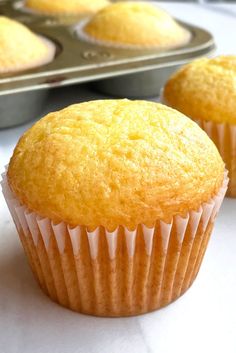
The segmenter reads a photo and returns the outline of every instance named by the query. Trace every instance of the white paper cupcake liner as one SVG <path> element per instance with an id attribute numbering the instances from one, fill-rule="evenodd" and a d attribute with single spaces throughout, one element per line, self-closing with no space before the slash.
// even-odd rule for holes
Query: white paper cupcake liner
<path id="1" fill-rule="evenodd" d="M 227 196 L 232 197 L 236 197 L 236 125 L 232 125 L 224 123 L 216 123 L 212 121 L 207 121 L 198 119 L 200 120 L 195 120 L 199 125 L 208 135 L 213 141 L 218 149 L 220 154 L 226 165 L 228 172 L 229 180 L 229 184 L 227 192 Z"/>
<path id="2" fill-rule="evenodd" d="M 226 165 L 228 171 L 229 183 L 227 193 L 226 195 L 230 197 L 236 197 L 236 125 L 229 124 L 225 123 L 218 123 L 211 121 L 207 121 L 203 119 L 194 119 L 189 117 L 194 121 L 207 133 L 210 138 L 215 144 L 220 154 Z M 163 88 L 160 95 L 160 101 L 164 104 L 171 107 L 165 99 L 163 95 Z"/>
<path id="3" fill-rule="evenodd" d="M 191 38 L 191 33 L 186 30 L 186 34 L 188 34 L 189 32 L 189 36 L 186 35 L 186 40 L 181 43 L 174 45 L 152 45 L 144 44 L 140 45 L 136 44 L 128 44 L 116 43 L 111 41 L 99 40 L 91 36 L 84 31 L 85 26 L 89 22 L 90 18 L 91 17 L 87 17 L 82 20 L 74 27 L 75 31 L 75 32 L 80 39 L 84 41 L 92 44 L 97 45 L 113 48 L 123 49 L 138 50 L 149 50 L 153 49 L 160 50 L 160 51 L 173 49 L 185 46 L 190 40 Z"/>
<path id="4" fill-rule="evenodd" d="M 44 292 L 57 302 L 66 307 L 79 312 L 101 316 L 129 316 L 151 311 L 166 305 L 176 299 L 187 290 L 192 283 L 197 274 L 207 246 L 216 215 L 219 210 L 227 188 L 228 178 L 225 172 L 224 182 L 217 195 L 203 205 L 196 211 L 190 211 L 185 217 L 175 216 L 169 224 L 158 219 L 154 228 L 148 228 L 144 225 L 139 225 L 135 230 L 131 231 L 121 225 L 113 232 L 109 232 L 103 227 L 99 227 L 90 233 L 84 226 L 71 227 L 65 223 L 54 224 L 50 219 L 41 217 L 36 213 L 29 210 L 19 202 L 10 189 L 7 180 L 6 174 L 3 175 L 2 188 L 7 203 L 34 274 Z"/>

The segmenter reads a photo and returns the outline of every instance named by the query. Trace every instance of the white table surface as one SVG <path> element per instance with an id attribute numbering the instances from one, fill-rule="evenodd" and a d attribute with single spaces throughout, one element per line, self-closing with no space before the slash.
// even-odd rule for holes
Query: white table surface
<path id="1" fill-rule="evenodd" d="M 219 353 L 236 353 L 236 200 L 230 199 L 225 200 L 222 208 L 200 272 L 194 284 L 186 294 L 174 303 L 164 309 L 138 317 L 113 319 L 96 318 L 78 314 L 65 309 L 51 302 L 40 290 L 36 284 L 27 263 L 3 198 L 0 192 L 0 353 L 121 353 L 188 353 L 210 352 Z M 218 11 L 221 6 L 215 6 L 214 11 L 208 6 L 201 7 L 193 4 L 162 3 L 161 6 L 167 9 L 174 15 L 180 18 L 209 29 L 215 36 L 218 47 L 217 52 L 227 54 L 236 53 L 236 5 L 223 5 L 223 12 Z M 62 107 L 74 102 L 92 98 L 102 97 L 82 87 L 76 90 L 72 88 L 62 91 L 58 90 L 49 103 L 44 112 Z M 22 132 L 32 124 L 32 123 L 19 127 L 0 131 L 0 172 L 8 161 L 13 148 Z"/>

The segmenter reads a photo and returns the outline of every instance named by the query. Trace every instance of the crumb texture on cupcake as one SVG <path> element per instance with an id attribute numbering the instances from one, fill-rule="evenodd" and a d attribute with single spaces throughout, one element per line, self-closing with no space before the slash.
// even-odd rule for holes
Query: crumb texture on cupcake
<path id="1" fill-rule="evenodd" d="M 54 55 L 54 46 L 47 43 L 28 29 L 27 27 L 20 23 L 3 16 L 0 16 L 0 73 L 13 72 L 26 69 L 31 68 L 42 65 L 52 60 Z"/>
<path id="2" fill-rule="evenodd" d="M 119 2 L 106 7 L 93 16 L 93 17 L 87 24 L 84 29 L 84 32 L 88 35 L 100 41 L 121 45 L 131 45 L 163 47 L 172 47 L 186 44 L 190 38 L 190 33 L 176 22 L 169 14 L 153 5 L 143 2 L 137 2 L 132 1 L 128 2 Z"/>
<path id="3" fill-rule="evenodd" d="M 174 215 L 179 214 L 183 216 L 191 210 L 197 210 L 202 203 L 207 201 L 217 193 L 223 182 L 224 165 L 215 145 L 197 125 L 179 112 L 160 104 L 144 101 L 131 101 L 126 100 L 104 100 L 87 102 L 70 106 L 60 111 L 51 113 L 39 121 L 23 135 L 16 147 L 8 169 L 8 179 L 12 189 L 20 201 L 30 209 L 57 222 L 64 221 L 71 225 L 82 224 L 94 228 L 101 225 L 112 231 L 119 225 L 123 225 L 133 230 L 140 223 L 152 227 L 157 218 L 169 222 Z"/>
<path id="4" fill-rule="evenodd" d="M 95 12 L 101 9 L 105 6 L 109 4 L 109 0 L 61 0 L 57 1 L 47 0 L 26 0 L 25 5 L 29 8 L 43 13 L 62 14 L 68 14 L 75 15 L 80 13 Z"/>
<path id="5" fill-rule="evenodd" d="M 236 56 L 221 56 L 211 59 L 203 58 L 195 61 L 185 66 L 175 73 L 168 81 L 165 86 L 163 94 L 165 100 L 167 104 L 175 108 L 194 119 L 198 119 L 223 123 L 236 124 Z"/>

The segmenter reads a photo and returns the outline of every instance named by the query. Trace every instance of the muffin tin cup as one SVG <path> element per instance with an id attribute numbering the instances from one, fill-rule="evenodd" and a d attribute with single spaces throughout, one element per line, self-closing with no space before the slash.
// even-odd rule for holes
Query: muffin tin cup
<path id="1" fill-rule="evenodd" d="M 73 228 L 63 222 L 55 224 L 48 218 L 43 218 L 20 203 L 13 194 L 8 184 L 6 174 L 3 175 L 2 187 L 5 198 L 19 234 L 24 249 L 33 272 L 42 290 L 54 301 L 65 307 L 81 313 L 99 316 L 115 317 L 137 315 L 158 309 L 174 301 L 188 289 L 194 280 L 199 270 L 213 227 L 215 219 L 220 207 L 227 188 L 228 179 L 226 172 L 223 183 L 218 193 L 208 203 L 203 203 L 197 211 L 190 211 L 183 217 L 175 216 L 169 224 L 157 219 L 154 228 L 148 228 L 144 225 L 140 225 L 134 230 L 130 230 L 123 226 L 119 226 L 115 231 L 110 232 L 101 226 L 91 232 L 86 226 L 78 226 Z"/>
<path id="2" fill-rule="evenodd" d="M 189 62 L 184 60 L 180 63 L 176 62 L 164 67 L 161 66 L 158 68 L 142 72 L 138 72 L 135 74 L 129 74 L 122 76 L 114 77 L 93 82 L 89 85 L 96 91 L 101 93 L 112 97 L 125 98 L 135 98 L 139 99 L 146 98 L 155 97 L 159 96 L 161 88 L 163 87 L 166 82 L 167 78 L 171 76 L 175 71 L 179 69 L 181 65 L 188 63 Z"/>
<path id="3" fill-rule="evenodd" d="M 39 117 L 42 113 L 42 107 L 46 106 L 49 100 L 50 95 L 50 91 L 46 90 L 34 90 L 27 92 L 23 92 L 11 93 L 3 95 L 0 94 L 0 129 L 12 127 L 17 125 L 26 123 L 34 118 Z"/>

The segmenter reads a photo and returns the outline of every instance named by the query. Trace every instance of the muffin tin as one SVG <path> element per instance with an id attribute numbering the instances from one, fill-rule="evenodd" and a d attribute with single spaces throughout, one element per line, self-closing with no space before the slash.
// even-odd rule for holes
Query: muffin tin
<path id="1" fill-rule="evenodd" d="M 210 54 L 215 48 L 214 40 L 211 34 L 205 30 L 186 23 L 179 22 L 193 34 L 191 40 L 186 46 L 165 51 L 159 51 L 155 49 L 129 49 L 106 47 L 86 42 L 80 39 L 76 33 L 76 26 L 83 18 L 43 16 L 24 9 L 23 1 L 0 1 L 0 14 L 7 16 L 23 23 L 36 33 L 53 41 L 57 48 L 55 60 L 48 64 L 37 68 L 14 74 L 0 76 L 0 128 L 7 127 L 22 123 L 37 116 L 45 103 L 50 89 L 57 87 L 86 82 L 91 82 L 94 88 L 108 94 L 121 97 L 140 97 L 155 96 L 159 94 L 161 88 L 171 73 L 183 64 L 202 56 Z"/>

